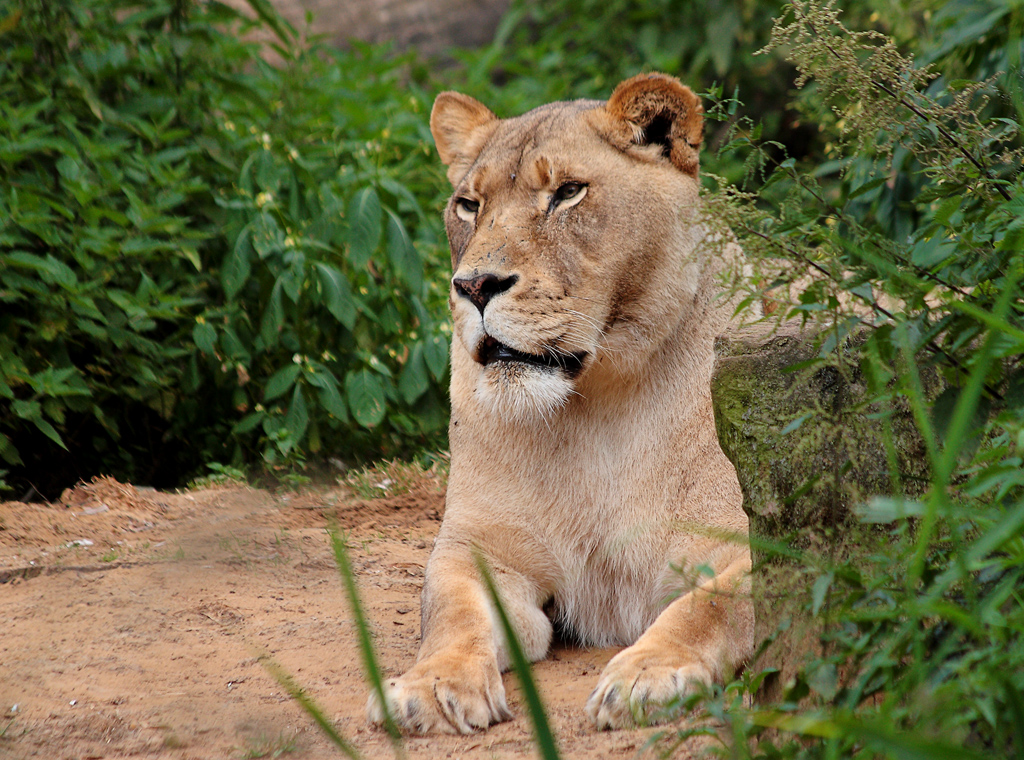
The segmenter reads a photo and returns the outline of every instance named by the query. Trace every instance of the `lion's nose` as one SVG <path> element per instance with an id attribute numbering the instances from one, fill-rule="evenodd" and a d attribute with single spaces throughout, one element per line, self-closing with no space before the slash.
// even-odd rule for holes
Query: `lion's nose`
<path id="1" fill-rule="evenodd" d="M 483 314 L 485 308 L 491 298 L 510 289 L 519 280 L 517 275 L 503 277 L 490 273 L 467 278 L 457 277 L 453 279 L 453 284 L 456 290 L 460 295 L 469 299 L 479 310 Z"/>

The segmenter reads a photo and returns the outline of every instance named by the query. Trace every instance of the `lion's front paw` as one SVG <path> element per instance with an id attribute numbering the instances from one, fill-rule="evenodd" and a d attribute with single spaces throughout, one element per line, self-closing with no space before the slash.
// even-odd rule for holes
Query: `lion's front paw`
<path id="1" fill-rule="evenodd" d="M 608 663 L 587 703 L 586 710 L 598 729 L 612 729 L 663 722 L 676 717 L 678 710 L 678 699 L 693 691 L 694 682 L 710 684 L 712 679 L 707 668 L 695 660 L 635 645 L 622 651 Z"/>
<path id="2" fill-rule="evenodd" d="M 423 734 L 436 732 L 469 734 L 513 717 L 506 704 L 504 687 L 496 663 L 442 655 L 428 658 L 419 663 L 403 676 L 385 682 L 385 693 L 391 715 L 398 726 L 407 731 Z M 378 725 L 384 723 L 384 713 L 375 693 L 371 693 L 367 706 L 367 714 L 370 722 Z"/>

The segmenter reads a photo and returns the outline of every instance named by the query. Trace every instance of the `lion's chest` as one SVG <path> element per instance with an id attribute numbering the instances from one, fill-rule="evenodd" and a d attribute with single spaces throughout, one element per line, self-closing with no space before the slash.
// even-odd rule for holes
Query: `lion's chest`
<path id="1" fill-rule="evenodd" d="M 517 437 L 517 446 L 495 445 L 496 437 L 455 430 L 452 440 L 453 467 L 449 487 L 448 530 L 453 534 L 471 527 L 474 536 L 491 545 L 495 535 L 515 535 L 515 541 L 502 539 L 497 555 L 503 563 L 524 573 L 553 604 L 555 617 L 573 635 L 591 645 L 629 645 L 644 632 L 669 602 L 664 586 L 671 562 L 678 561 L 678 519 L 683 502 L 687 501 L 686 462 L 681 461 L 678 419 L 686 415 L 660 399 L 647 411 L 636 397 L 609 399 L 600 410 L 575 409 L 576 417 L 566 414 L 530 442 Z"/>
<path id="2" fill-rule="evenodd" d="M 535 520 L 534 525 L 544 533 L 544 540 L 559 568 L 552 595 L 558 621 L 585 643 L 599 646 L 631 644 L 651 624 L 667 603 L 662 583 L 672 559 L 673 537 L 671 485 L 656 492 L 634 481 L 627 483 L 621 477 L 592 478 L 586 485 L 563 489 L 564 503 L 553 502 L 549 519 Z"/>
<path id="3" fill-rule="evenodd" d="M 559 623 L 584 643 L 598 646 L 627 645 L 633 643 L 654 620 L 668 602 L 659 591 L 659 578 L 663 576 L 667 560 L 664 543 L 658 536 L 624 535 L 593 546 L 566 547 L 561 564 L 562 574 L 553 598 L 556 617 Z"/>

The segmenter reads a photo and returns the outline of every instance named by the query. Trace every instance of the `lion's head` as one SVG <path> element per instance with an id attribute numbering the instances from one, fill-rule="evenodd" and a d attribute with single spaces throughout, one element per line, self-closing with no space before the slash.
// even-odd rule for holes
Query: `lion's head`
<path id="1" fill-rule="evenodd" d="M 701 242 L 703 227 L 698 221 L 698 153 L 703 131 L 702 109 L 697 96 L 671 76 L 640 75 L 620 84 L 607 102 L 579 101 L 549 104 L 512 119 L 499 119 L 479 101 L 451 91 L 437 97 L 431 117 L 431 129 L 454 190 L 445 215 L 454 271 L 450 296 L 456 338 L 453 348 L 453 399 L 459 386 L 472 392 L 480 403 L 505 419 L 529 420 L 547 417 L 577 393 L 587 394 L 629 379 L 644 370 L 666 338 L 706 308 L 707 287 Z"/>

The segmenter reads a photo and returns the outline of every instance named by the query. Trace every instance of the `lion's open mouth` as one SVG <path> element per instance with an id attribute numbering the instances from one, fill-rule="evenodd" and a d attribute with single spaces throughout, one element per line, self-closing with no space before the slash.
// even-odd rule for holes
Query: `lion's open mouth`
<path id="1" fill-rule="evenodd" d="M 517 362 L 552 370 L 560 370 L 572 377 L 580 372 L 587 353 L 560 353 L 549 351 L 542 354 L 532 354 L 519 351 L 495 340 L 492 336 L 487 336 L 483 341 L 479 349 L 479 362 L 485 366 L 499 362 Z"/>

